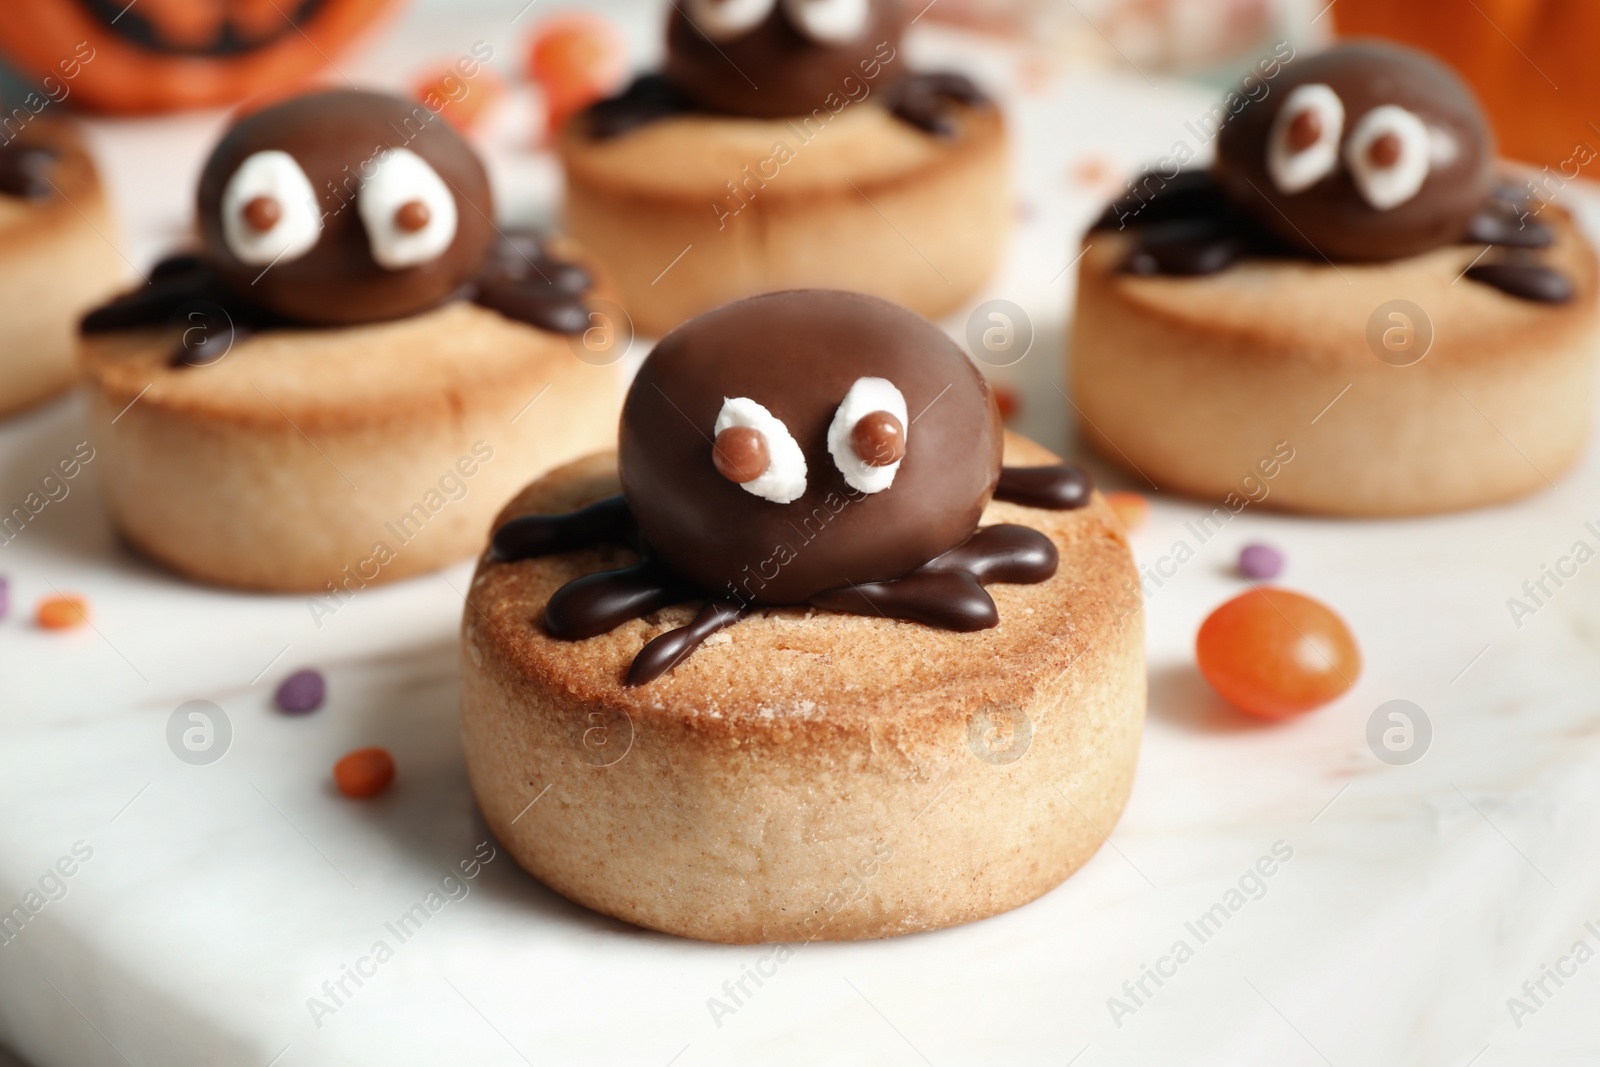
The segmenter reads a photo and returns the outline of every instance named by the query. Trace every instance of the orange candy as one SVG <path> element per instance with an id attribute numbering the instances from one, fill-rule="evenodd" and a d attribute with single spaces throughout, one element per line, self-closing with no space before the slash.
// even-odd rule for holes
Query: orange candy
<path id="1" fill-rule="evenodd" d="M 1351 687 L 1361 672 L 1361 657 L 1353 635 L 1342 619 L 1324 604 L 1305 596 L 1276 587 L 1258 587 L 1220 605 L 1201 625 L 1195 645 L 1199 671 L 1219 694 L 1246 713 L 1269 719 L 1282 719 L 1307 712 L 1337 699 Z"/>
<path id="2" fill-rule="evenodd" d="M 458 130 L 466 132 L 476 125 L 494 102 L 504 96 L 507 87 L 490 68 L 479 66 L 471 78 L 465 77 L 455 66 L 444 66 L 417 82 L 414 95 L 428 110 L 443 117 Z"/>
<path id="3" fill-rule="evenodd" d="M 55 630 L 73 628 L 88 622 L 88 605 L 85 599 L 75 596 L 57 596 L 43 599 L 39 602 L 36 612 L 36 622 L 41 628 Z"/>
<path id="4" fill-rule="evenodd" d="M 532 40 L 529 56 L 529 74 L 542 88 L 548 104 L 551 128 L 558 128 L 572 115 L 617 90 L 626 74 L 625 45 L 617 29 L 608 21 L 598 16 L 575 13 L 550 19 Z"/>
<path id="5" fill-rule="evenodd" d="M 339 791 L 347 797 L 356 798 L 368 798 L 384 792 L 391 784 L 395 775 L 395 763 L 390 753 L 382 747 L 369 747 L 349 752 L 334 765 L 334 778 Z"/>
<path id="6" fill-rule="evenodd" d="M 1123 491 L 1105 493 L 1105 499 L 1128 530 L 1134 530 L 1142 526 L 1149 516 L 1150 508 L 1148 501 L 1138 493 Z"/>
<path id="7" fill-rule="evenodd" d="M 993 382 L 991 386 L 994 393 L 999 414 L 1003 422 L 1009 423 L 1020 413 L 1021 405 L 1021 400 L 1016 390 L 1008 385 Z"/>

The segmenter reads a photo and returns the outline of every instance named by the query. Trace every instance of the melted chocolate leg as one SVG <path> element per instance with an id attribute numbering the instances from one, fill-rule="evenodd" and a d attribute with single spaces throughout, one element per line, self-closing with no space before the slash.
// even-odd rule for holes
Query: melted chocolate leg
<path id="1" fill-rule="evenodd" d="M 1506 209 L 1492 203 L 1481 210 L 1469 221 L 1466 234 L 1467 241 L 1505 247 L 1529 249 L 1541 249 L 1549 247 L 1553 242 L 1553 233 L 1547 226 L 1531 219 L 1525 219 L 1519 211 Z"/>
<path id="2" fill-rule="evenodd" d="M 623 495 L 618 494 L 601 500 L 575 512 L 555 515 L 525 515 L 509 520 L 494 532 L 491 542 L 491 558 L 498 562 L 507 562 L 588 547 L 598 543 L 632 544 L 635 539 L 636 527 Z"/>
<path id="3" fill-rule="evenodd" d="M 950 72 L 911 74 L 888 91 L 887 105 L 896 117 L 925 132 L 943 138 L 954 137 L 960 130 L 949 114 L 951 104 L 966 106 L 978 106 L 989 102 L 981 90 L 966 75 Z"/>
<path id="4" fill-rule="evenodd" d="M 1018 525 L 1002 524 L 979 529 L 967 542 L 896 581 L 842 587 L 813 596 L 809 602 L 816 607 L 849 613 L 912 620 L 943 629 L 965 632 L 994 627 L 999 622 L 997 608 L 982 586 L 994 582 L 1031 584 L 1047 580 L 1055 573 L 1060 559 L 1053 543 L 1040 532 Z"/>
<path id="5" fill-rule="evenodd" d="M 1168 220 L 1147 226 L 1140 234 L 1124 265 L 1124 270 L 1137 275 L 1197 276 L 1219 272 L 1238 260 L 1247 251 L 1243 234 L 1220 219 Z"/>
<path id="6" fill-rule="evenodd" d="M 551 636 L 564 640 L 578 640 L 606 633 L 627 621 L 696 596 L 695 591 L 659 562 L 648 559 L 631 567 L 586 575 L 564 585 L 551 598 L 546 607 L 544 619 L 545 628 Z"/>
<path id="7" fill-rule="evenodd" d="M 549 332 L 571 335 L 581 333 L 591 325 L 589 311 L 584 302 L 594 280 L 581 266 L 556 259 L 547 252 L 537 235 L 524 231 L 514 231 L 502 236 L 485 266 L 471 288 L 471 297 L 475 302 L 510 318 Z"/>
<path id="8" fill-rule="evenodd" d="M 1574 291 L 1571 281 L 1562 274 L 1550 268 L 1534 264 L 1507 262 L 1503 263 L 1480 263 L 1469 268 L 1464 274 L 1468 279 L 1491 286 L 1513 297 L 1544 303 L 1564 303 L 1572 298 Z"/>
<path id="9" fill-rule="evenodd" d="M 708 637 L 738 621 L 745 613 L 745 607 L 732 601 L 714 600 L 706 603 L 689 625 L 672 630 L 653 639 L 636 655 L 623 685 L 631 687 L 648 684 L 674 668 L 690 656 Z"/>
<path id="10" fill-rule="evenodd" d="M 1079 508 L 1088 504 L 1093 490 L 1093 481 L 1090 475 L 1079 466 L 1068 464 L 1038 467 L 1003 467 L 995 493 L 995 499 L 1041 509 L 1068 510 Z"/>

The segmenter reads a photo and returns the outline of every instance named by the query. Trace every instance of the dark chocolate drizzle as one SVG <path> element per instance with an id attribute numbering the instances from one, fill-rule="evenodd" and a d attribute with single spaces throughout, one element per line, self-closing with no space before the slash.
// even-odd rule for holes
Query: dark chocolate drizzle
<path id="1" fill-rule="evenodd" d="M 580 640 L 606 633 L 625 622 L 682 602 L 705 600 L 692 623 L 655 637 L 634 657 L 623 683 L 627 688 L 649 684 L 687 659 L 708 637 L 744 618 L 753 605 L 709 596 L 657 560 L 643 541 L 624 497 L 618 493 L 571 513 L 525 515 L 506 521 L 492 534 L 488 561 L 506 563 L 609 543 L 630 549 L 640 556 L 634 565 L 585 575 L 566 583 L 551 596 L 541 620 L 547 634 L 561 640 Z M 809 605 L 827 610 L 908 620 L 961 633 L 997 626 L 998 610 L 983 586 L 996 582 L 1032 584 L 1052 578 L 1060 561 L 1054 545 L 1046 535 L 1021 525 L 1003 524 L 979 528 L 966 542 L 894 581 L 848 584 L 812 597 Z M 1069 510 L 1087 505 L 1094 486 L 1089 475 L 1078 466 L 1066 465 L 1002 469 L 995 498 L 1044 509 Z"/>
<path id="2" fill-rule="evenodd" d="M 966 632 L 994 627 L 999 621 L 998 610 L 983 586 L 992 582 L 1035 584 L 1054 576 L 1059 560 L 1054 544 L 1042 533 L 1020 525 L 1004 524 L 980 528 L 967 542 L 945 553 L 902 578 L 893 581 L 844 586 L 810 598 L 813 607 L 861 615 L 877 615 L 919 622 L 938 628 Z"/>
<path id="3" fill-rule="evenodd" d="M 47 174 L 60 156 L 56 150 L 47 146 L 10 144 L 0 147 L 0 194 L 28 199 L 42 199 L 51 196 L 55 190 Z"/>
<path id="4" fill-rule="evenodd" d="M 1307 258 L 1257 226 L 1226 198 L 1207 170 L 1192 170 L 1167 178 L 1148 176 L 1140 182 L 1148 193 L 1135 193 L 1111 203 L 1091 228 L 1092 232 L 1133 228 L 1135 238 L 1121 269 L 1137 275 L 1195 276 L 1217 273 L 1243 258 Z M 1506 248 L 1514 256 L 1549 247 L 1554 240 L 1550 227 L 1529 218 L 1529 200 L 1513 186 L 1498 186 L 1469 224 L 1463 242 Z M 1520 259 L 1477 264 L 1464 275 L 1519 299 L 1558 304 L 1572 298 L 1571 282 L 1554 269 Z"/>
<path id="5" fill-rule="evenodd" d="M 903 121 L 936 137 L 951 138 L 960 130 L 953 113 L 956 106 L 976 107 L 989 105 L 991 101 L 968 76 L 955 72 L 912 73 L 878 94 L 882 104 Z M 711 113 L 678 90 L 659 72 L 639 76 L 618 95 L 594 104 L 583 113 L 586 132 L 595 140 L 608 140 L 660 120 L 678 115 Z"/>
<path id="6" fill-rule="evenodd" d="M 988 105 L 988 99 L 970 78 L 957 72 L 911 73 L 887 89 L 885 103 L 896 117 L 925 132 L 940 138 L 951 138 L 960 133 L 953 106 L 976 107 Z"/>
<path id="7" fill-rule="evenodd" d="M 1033 467 L 1003 467 L 994 495 L 995 499 L 1041 509 L 1069 510 L 1088 505 L 1093 489 L 1093 481 L 1090 475 L 1079 466 L 1068 464 Z"/>
<path id="8" fill-rule="evenodd" d="M 184 331 L 171 357 L 172 366 L 202 366 L 215 361 L 243 336 L 269 329 L 294 328 L 297 324 L 272 313 L 231 290 L 205 260 L 193 253 L 180 253 L 159 261 L 150 271 L 148 284 L 119 295 L 87 313 L 80 322 L 80 333 L 87 335 L 163 325 L 181 325 Z M 468 299 L 518 321 L 552 333 L 579 334 L 589 326 L 589 312 L 584 302 L 593 280 L 584 267 L 552 257 L 537 234 L 525 231 L 503 232 L 477 279 L 455 298 Z"/>

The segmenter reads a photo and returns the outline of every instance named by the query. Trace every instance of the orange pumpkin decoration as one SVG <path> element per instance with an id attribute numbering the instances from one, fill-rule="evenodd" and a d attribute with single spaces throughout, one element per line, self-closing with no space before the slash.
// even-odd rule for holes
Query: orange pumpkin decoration
<path id="1" fill-rule="evenodd" d="M 1491 118 L 1503 155 L 1546 166 L 1570 179 L 1598 154 L 1600 135 L 1590 121 L 1600 122 L 1600 66 L 1593 57 L 1594 42 L 1600 41 L 1600 4 L 1579 0 L 1432 0 L 1427 4 L 1381 0 L 1340 0 L 1331 10 L 1341 35 L 1384 36 L 1430 51 L 1460 72 L 1475 88 Z"/>
<path id="2" fill-rule="evenodd" d="M 39 82 L 50 98 L 105 113 L 138 114 L 231 104 L 286 82 L 298 82 L 325 66 L 392 5 L 395 0 L 143 0 L 130 6 L 125 0 L 32 0 L 9 6 L 0 22 L 0 49 L 21 72 Z"/>

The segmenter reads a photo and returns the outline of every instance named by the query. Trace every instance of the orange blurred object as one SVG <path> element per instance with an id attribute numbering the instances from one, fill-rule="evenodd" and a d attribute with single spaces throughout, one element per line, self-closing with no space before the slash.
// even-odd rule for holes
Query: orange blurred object
<path id="1" fill-rule="evenodd" d="M 505 96 L 507 89 L 502 79 L 487 67 L 479 66 L 471 76 L 463 74 L 458 65 L 441 67 L 418 82 L 413 96 L 428 110 L 443 117 L 459 131 L 468 132 L 479 122 L 492 104 Z"/>
<path id="2" fill-rule="evenodd" d="M 337 761 L 334 767 L 334 777 L 338 789 L 345 796 L 358 799 L 372 797 L 385 791 L 391 784 L 395 775 L 395 763 L 390 753 L 382 747 L 370 747 L 352 751 Z"/>
<path id="3" fill-rule="evenodd" d="M 1314 599 L 1276 587 L 1258 587 L 1220 605 L 1201 625 L 1195 645 L 1199 671 L 1219 694 L 1244 712 L 1264 718 L 1279 719 L 1302 714 L 1336 699 L 1353 685 L 1361 670 L 1361 656 L 1350 629 L 1335 612 Z"/>
<path id="4" fill-rule="evenodd" d="M 395 0 L 140 0 L 112 19 L 101 14 L 102 6 L 75 0 L 32 0 L 8 5 L 0 22 L 0 50 L 21 73 L 42 84 L 38 99 L 116 114 L 140 114 L 233 104 L 281 84 L 295 82 L 330 66 L 333 60 L 395 4 Z"/>
<path id="5" fill-rule="evenodd" d="M 1593 53 L 1600 36 L 1600 4 L 1579 0 L 1431 0 L 1428 4 L 1393 0 L 1342 0 L 1331 8 L 1339 34 L 1388 37 L 1430 52 L 1457 70 L 1474 87 L 1489 114 L 1503 155 L 1553 168 L 1564 178 L 1577 177 L 1580 168 L 1600 155 L 1600 135 L 1589 122 L 1600 122 L 1600 66 Z"/>
<path id="6" fill-rule="evenodd" d="M 1131 531 L 1140 528 L 1148 518 L 1150 510 L 1149 502 L 1139 493 L 1125 491 L 1118 491 L 1105 494 L 1106 500 L 1126 528 Z"/>
<path id="7" fill-rule="evenodd" d="M 1021 401 L 1015 389 L 1005 384 L 991 383 L 1000 416 L 1003 421 L 1008 423 L 1020 413 L 1021 407 Z"/>
<path id="8" fill-rule="evenodd" d="M 551 18 L 534 34 L 529 51 L 529 76 L 542 87 L 547 102 L 552 130 L 560 127 L 570 116 L 619 89 L 627 72 L 625 41 L 612 23 L 599 16 L 574 13 Z"/>
<path id="9" fill-rule="evenodd" d="M 84 598 L 75 596 L 56 596 L 43 599 L 39 602 L 36 612 L 36 621 L 41 628 L 54 630 L 74 628 L 88 622 L 88 604 Z"/>

